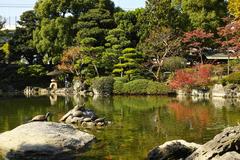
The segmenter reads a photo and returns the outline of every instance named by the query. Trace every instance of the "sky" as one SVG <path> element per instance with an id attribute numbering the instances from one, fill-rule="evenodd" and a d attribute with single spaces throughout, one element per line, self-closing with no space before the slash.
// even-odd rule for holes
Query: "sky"
<path id="1" fill-rule="evenodd" d="M 15 27 L 15 23 L 18 19 L 19 21 L 19 16 L 25 11 L 33 9 L 33 7 L 35 3 L 37 0 L 0 0 L 0 16 L 6 18 L 7 22 L 6 24 L 7 28 L 13 28 Z M 114 1 L 116 6 L 119 6 L 123 8 L 124 9 L 129 10 L 137 8 L 140 8 L 145 6 L 145 0 L 112 0 Z"/>

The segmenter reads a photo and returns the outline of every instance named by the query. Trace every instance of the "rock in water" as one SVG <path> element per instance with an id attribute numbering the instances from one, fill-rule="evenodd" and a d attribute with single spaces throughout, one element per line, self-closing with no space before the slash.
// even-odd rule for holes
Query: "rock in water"
<path id="1" fill-rule="evenodd" d="M 85 122 L 89 122 L 93 119 L 89 118 L 84 118 L 83 121 Z"/>
<path id="2" fill-rule="evenodd" d="M 0 151 L 2 155 L 8 159 L 41 160 L 50 160 L 57 159 L 61 160 L 64 159 L 68 159 L 74 155 L 74 153 L 81 152 L 86 148 L 88 144 L 96 138 L 94 136 L 84 132 L 78 130 L 69 125 L 51 122 L 31 122 L 33 123 L 28 123 L 20 126 L 10 131 L 5 132 L 0 135 Z"/>
<path id="3" fill-rule="evenodd" d="M 83 114 L 83 112 L 81 111 L 76 111 L 72 113 L 74 117 L 81 117 Z"/>
<path id="4" fill-rule="evenodd" d="M 83 117 L 79 118 L 81 117 L 74 117 L 71 119 L 71 123 L 82 123 L 84 118 Z"/>
<path id="5" fill-rule="evenodd" d="M 236 152 L 228 152 L 224 154 L 223 155 L 212 159 L 213 160 L 240 160 L 240 154 Z"/>
<path id="6" fill-rule="evenodd" d="M 62 122 L 66 120 L 71 114 L 72 116 L 72 112 L 74 111 L 71 110 L 63 116 L 59 121 Z"/>
<path id="7" fill-rule="evenodd" d="M 100 122 L 104 122 L 105 120 L 105 118 L 99 118 L 95 120 L 96 123 Z"/>
<path id="8" fill-rule="evenodd" d="M 155 148 L 151 151 L 149 152 L 148 157 L 149 160 L 166 160 L 173 159 L 171 160 L 178 159 L 184 159 L 193 153 L 197 148 L 201 146 L 201 145 L 193 143 L 189 143 L 183 140 L 172 140 L 174 141 L 169 141 Z"/>
<path id="9" fill-rule="evenodd" d="M 234 152 L 234 151 L 238 153 L 238 158 L 235 159 L 239 159 L 240 147 L 240 126 L 235 126 L 237 127 L 231 127 L 227 128 L 221 133 L 215 136 L 214 139 L 211 140 L 206 143 L 200 147 L 190 155 L 187 159 L 187 160 L 212 159 L 221 159 L 222 154 L 223 155 L 230 157 L 228 156 L 235 156 L 236 154 L 237 153 L 233 154 L 229 155 L 230 154 L 225 155 L 228 152 Z"/>

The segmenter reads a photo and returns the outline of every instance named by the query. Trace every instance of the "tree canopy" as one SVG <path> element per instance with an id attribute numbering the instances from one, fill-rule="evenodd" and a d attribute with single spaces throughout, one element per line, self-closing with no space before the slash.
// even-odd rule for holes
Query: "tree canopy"
<path id="1" fill-rule="evenodd" d="M 145 8 L 125 11 L 119 7 L 116 7 L 112 0 L 38 0 L 33 10 L 24 12 L 21 16 L 18 22 L 19 26 L 13 31 L 1 30 L 0 57 L 0 63 L 13 64 L 20 67 L 19 72 L 22 75 L 43 75 L 47 72 L 57 68 L 62 71 L 72 75 L 84 78 L 93 78 L 99 76 L 106 76 L 125 77 L 129 80 L 141 77 L 158 81 L 164 80 L 165 72 L 172 72 L 194 64 L 205 63 L 204 58 L 206 50 L 212 54 L 216 52 L 229 51 L 236 53 L 240 51 L 239 42 L 239 0 L 213 0 L 209 1 L 203 0 L 146 0 Z M 6 21 L 0 17 L 0 30 Z M 36 70 L 36 74 L 32 73 Z"/>
<path id="2" fill-rule="evenodd" d="M 190 20 L 191 24 L 194 29 L 198 29 L 211 30 L 215 30 L 218 28 L 217 27 L 221 26 L 222 21 L 221 19 L 227 15 L 227 5 L 225 0 L 214 0 L 208 1 L 190 0 L 192 1 L 186 0 L 179 0 L 177 4 L 178 7 L 180 7 L 180 10 L 188 16 Z"/>
<path id="3" fill-rule="evenodd" d="M 237 19 L 239 19 L 240 17 L 240 6 L 239 8 L 240 4 L 240 0 L 228 0 L 228 5 L 229 13 L 232 15 Z"/>

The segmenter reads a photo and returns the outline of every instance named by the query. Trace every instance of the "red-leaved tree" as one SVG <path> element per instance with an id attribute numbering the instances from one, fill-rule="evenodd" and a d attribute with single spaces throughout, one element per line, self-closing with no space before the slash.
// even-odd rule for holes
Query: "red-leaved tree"
<path id="1" fill-rule="evenodd" d="M 208 33 L 201 29 L 198 29 L 188 32 L 185 33 L 183 38 L 182 41 L 183 44 L 186 49 L 189 50 L 194 51 L 194 53 L 198 55 L 200 58 L 201 64 L 203 64 L 203 52 L 204 48 L 210 48 L 214 46 L 214 35 L 212 33 Z"/>
<path id="2" fill-rule="evenodd" d="M 194 67 L 190 69 L 183 69 L 176 71 L 174 76 L 170 83 L 171 88 L 176 89 L 186 89 L 196 87 L 202 87 L 207 85 L 210 81 L 211 75 L 211 71 L 212 65 L 207 64 L 205 65 L 199 65 Z"/>
<path id="3" fill-rule="evenodd" d="M 225 26 L 218 29 L 218 33 L 220 37 L 220 39 L 218 39 L 219 44 L 220 43 L 222 50 L 226 50 L 236 52 L 240 51 L 240 20 L 238 21 L 234 21 L 230 23 Z"/>

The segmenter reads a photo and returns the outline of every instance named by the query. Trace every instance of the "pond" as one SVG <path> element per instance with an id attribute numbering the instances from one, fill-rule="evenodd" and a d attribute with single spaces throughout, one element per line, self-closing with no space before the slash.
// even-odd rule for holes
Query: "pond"
<path id="1" fill-rule="evenodd" d="M 86 131 L 95 135 L 98 140 L 91 148 L 77 159 L 86 160 L 93 160 L 112 159 L 127 160 L 144 159 L 152 148 L 169 140 L 182 139 L 192 142 L 203 143 L 211 139 L 225 127 L 237 125 L 240 121 L 240 106 L 237 100 L 232 100 L 216 99 L 212 100 L 182 99 L 154 96 L 119 96 L 99 98 L 67 97 L 33 97 L 27 98 L 21 97 L 4 97 L 0 98 L 0 133 L 6 131 L 10 130 L 26 122 L 34 116 L 40 114 L 44 114 L 49 111 L 54 114 L 50 119 L 56 122 L 69 110 L 78 103 L 86 103 L 87 108 L 94 110 L 99 117 L 104 117 L 113 123 L 103 129 L 87 130 Z"/>

